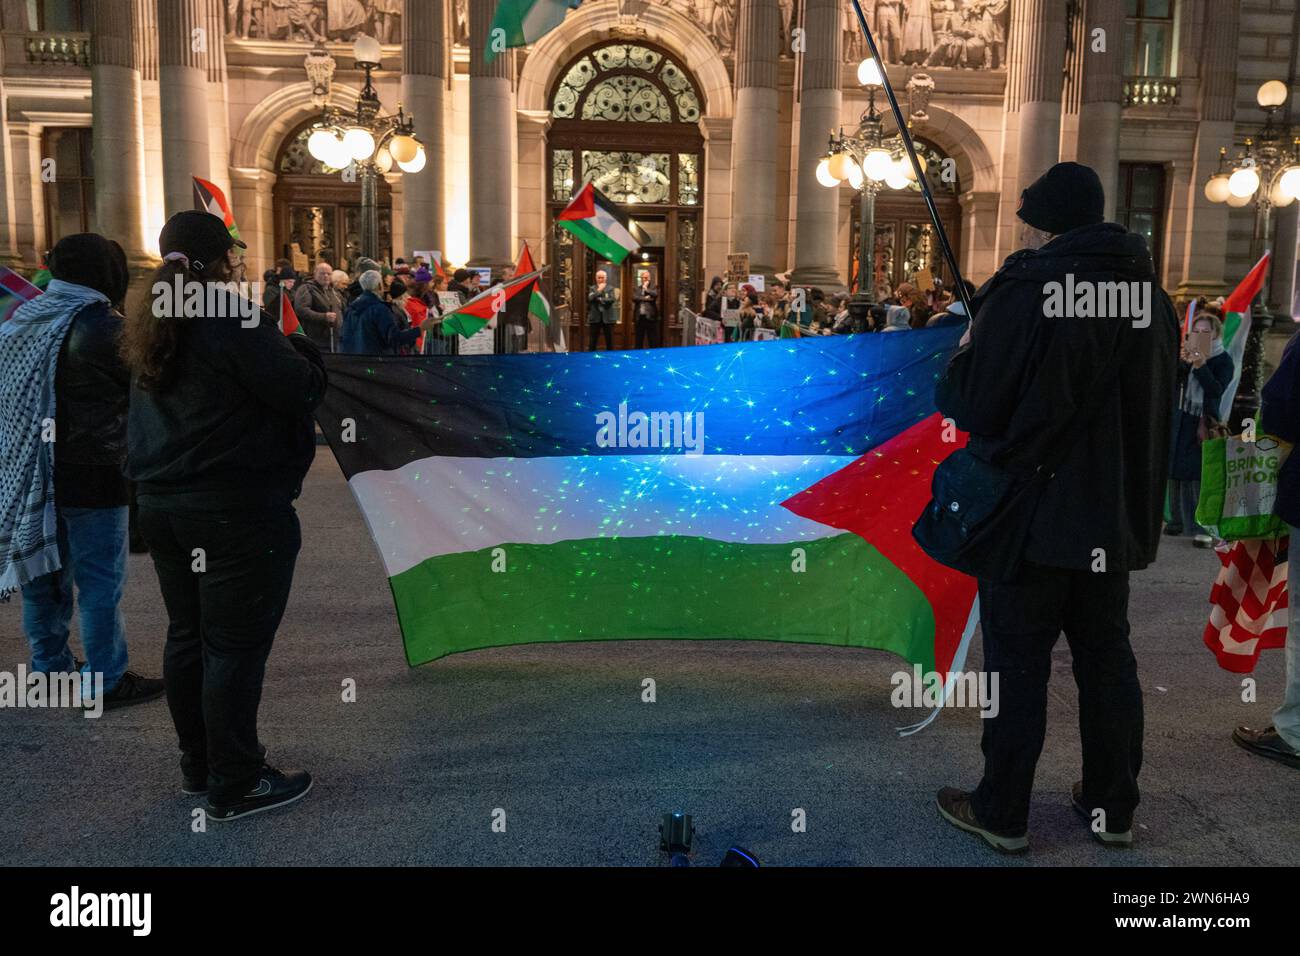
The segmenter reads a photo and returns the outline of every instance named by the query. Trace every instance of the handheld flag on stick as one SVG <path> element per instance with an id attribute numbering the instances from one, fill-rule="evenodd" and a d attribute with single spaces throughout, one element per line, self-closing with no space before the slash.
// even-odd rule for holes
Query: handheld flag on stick
<path id="1" fill-rule="evenodd" d="M 499 283 L 484 291 L 444 317 L 442 323 L 444 334 L 455 333 L 467 338 L 478 332 L 499 312 L 508 308 L 511 299 L 523 293 L 527 294 L 544 270 L 537 270 L 514 278 L 504 283 Z"/>
<path id="2" fill-rule="evenodd" d="M 1233 379 L 1224 393 L 1218 417 L 1225 418 L 1230 414 L 1241 377 L 1245 346 L 1252 328 L 1252 304 L 1263 289 L 1272 253 L 1266 252 L 1237 287 L 1225 300 L 1223 307 L 1223 346 L 1233 361 Z"/>
<path id="3" fill-rule="evenodd" d="M 559 26 L 570 9 L 576 9 L 582 0 L 499 0 L 489 32 L 488 42 L 484 50 L 484 61 L 490 64 L 503 49 L 527 46 Z"/>
<path id="4" fill-rule="evenodd" d="M 280 303 L 277 323 L 282 332 L 287 336 L 299 331 L 300 324 L 290 298 L 289 290 L 282 288 L 279 297 Z"/>
<path id="5" fill-rule="evenodd" d="M 16 272 L 6 267 L 0 267 L 0 322 L 7 321 L 20 305 L 42 294 L 41 289 Z"/>
<path id="6" fill-rule="evenodd" d="M 887 73 L 873 34 L 865 17 L 860 0 L 850 0 L 868 45 L 871 56 L 878 66 L 885 92 L 898 128 L 898 133 L 905 147 L 918 183 L 921 189 L 945 259 L 952 273 L 955 290 L 965 309 L 966 315 L 973 319 L 975 315 L 958 263 L 942 221 L 938 214 L 934 197 L 925 172 L 919 162 L 915 147 L 904 116 Z"/>
<path id="7" fill-rule="evenodd" d="M 539 279 L 534 280 L 531 289 L 508 298 L 505 310 L 506 322 L 527 327 L 526 316 L 537 317 L 543 324 L 549 326 L 550 320 L 550 304 L 541 291 Z M 515 275 L 522 275 L 537 271 L 527 241 L 523 245 L 515 269 Z"/>
<path id="8" fill-rule="evenodd" d="M 628 221 L 616 205 L 590 182 L 582 187 L 569 204 L 556 218 L 559 225 L 571 233 L 598 255 L 616 264 L 621 264 L 629 254 L 639 249 L 640 245 L 630 230 Z"/>
<path id="9" fill-rule="evenodd" d="M 240 239 L 239 231 L 235 223 L 231 208 L 221 189 L 209 181 L 193 176 L 193 185 L 195 208 L 199 210 L 208 212 L 221 218 L 234 239 Z"/>

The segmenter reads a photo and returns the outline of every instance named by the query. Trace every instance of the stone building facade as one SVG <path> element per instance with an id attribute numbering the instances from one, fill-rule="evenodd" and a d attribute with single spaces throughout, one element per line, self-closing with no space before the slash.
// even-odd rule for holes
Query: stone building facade
<path id="1" fill-rule="evenodd" d="M 827 287 L 843 286 L 855 273 L 860 196 L 847 184 L 832 190 L 818 184 L 814 173 L 832 129 L 854 129 L 869 99 L 856 77 L 866 50 L 849 0 L 587 0 L 533 47 L 484 60 L 493 0 L 0 0 L 0 261 L 31 268 L 60 235 L 92 228 L 120 240 L 141 270 L 155 260 L 159 227 L 169 213 L 193 206 L 191 176 L 202 176 L 225 190 L 258 273 L 282 255 L 308 262 L 324 252 L 341 266 L 358 251 L 360 186 L 307 154 L 304 139 L 319 111 L 303 58 L 318 44 L 337 61 L 327 99 L 340 107 L 353 105 L 364 80 L 352 62 L 351 41 L 364 33 L 385 44 L 375 84 L 387 112 L 403 105 L 428 149 L 429 162 L 420 173 L 389 173 L 379 190 L 382 255 L 437 249 L 447 262 L 498 266 L 513 260 L 523 240 L 552 268 L 552 299 L 561 304 L 587 282 L 598 264 L 554 227 L 554 216 L 581 183 L 593 179 L 646 233 L 645 254 L 623 271 L 653 270 L 668 302 L 697 303 L 708 277 L 725 272 L 728 253 L 748 252 L 752 269 Z M 982 282 L 1017 245 L 1015 210 L 1021 188 L 1059 158 L 1097 167 L 1108 187 L 1108 214 L 1150 237 L 1164 284 L 1172 294 L 1220 294 L 1248 270 L 1259 247 L 1256 209 L 1212 204 L 1203 193 L 1224 146 L 1231 152 L 1264 121 L 1254 93 L 1265 79 L 1296 80 L 1299 11 L 1294 0 L 867 0 L 865 6 L 968 277 Z M 920 194 L 909 188 L 877 197 L 873 264 L 878 286 L 893 286 L 924 266 L 943 272 Z M 1297 204 L 1272 211 L 1267 245 L 1278 252 L 1268 299 L 1278 312 L 1294 311 Z"/>

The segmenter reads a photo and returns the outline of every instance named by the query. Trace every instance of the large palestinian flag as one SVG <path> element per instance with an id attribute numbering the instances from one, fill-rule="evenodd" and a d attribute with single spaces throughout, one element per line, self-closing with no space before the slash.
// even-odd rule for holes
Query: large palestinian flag
<path id="1" fill-rule="evenodd" d="M 484 53 L 484 62 L 491 63 L 498 53 L 505 49 L 530 45 L 561 24 L 568 10 L 577 8 L 582 0 L 498 0 Z"/>
<path id="2" fill-rule="evenodd" d="M 771 640 L 885 649 L 940 675 L 960 669 L 973 624 L 974 580 L 937 565 L 915 547 L 910 527 L 928 499 L 933 466 L 957 445 L 943 442 L 932 389 L 963 329 L 939 327 L 898 335 L 843 336 L 634 352 L 402 358 L 326 354 L 331 386 L 317 417 L 352 488 L 385 563 L 410 665 L 473 649 L 526 643 L 651 638 Z M 341 441 L 343 420 L 355 422 L 348 441 Z"/>
<path id="3" fill-rule="evenodd" d="M 557 224 L 571 233 L 600 257 L 616 264 L 622 263 L 625 258 L 641 246 L 632 233 L 629 222 L 615 204 L 591 183 L 586 183 L 566 206 L 556 217 Z"/>

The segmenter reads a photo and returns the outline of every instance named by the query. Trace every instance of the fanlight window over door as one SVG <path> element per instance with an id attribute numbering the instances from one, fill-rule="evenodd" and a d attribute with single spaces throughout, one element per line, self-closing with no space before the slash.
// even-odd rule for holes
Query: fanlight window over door
<path id="1" fill-rule="evenodd" d="M 672 58 L 660 50 L 632 43 L 614 43 L 588 52 L 573 63 L 560 83 L 553 98 L 553 116 L 557 119 L 601 120 L 618 122 L 693 123 L 701 119 L 700 97 L 690 78 Z"/>

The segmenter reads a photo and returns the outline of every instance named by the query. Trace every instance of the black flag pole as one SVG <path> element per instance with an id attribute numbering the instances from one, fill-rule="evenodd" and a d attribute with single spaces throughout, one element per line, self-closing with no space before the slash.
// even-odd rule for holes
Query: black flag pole
<path id="1" fill-rule="evenodd" d="M 872 57 L 878 66 L 886 94 L 901 137 L 925 200 L 932 222 L 935 227 L 945 259 L 953 275 L 956 292 L 964 306 L 968 319 L 974 319 L 974 313 L 957 260 L 942 222 L 938 214 L 934 198 L 925 173 L 920 166 L 914 144 L 873 35 L 869 27 L 859 0 L 850 0 L 868 45 Z M 872 267 L 867 263 L 859 263 L 859 270 Z M 874 240 L 870 240 L 870 247 L 874 249 Z"/>

